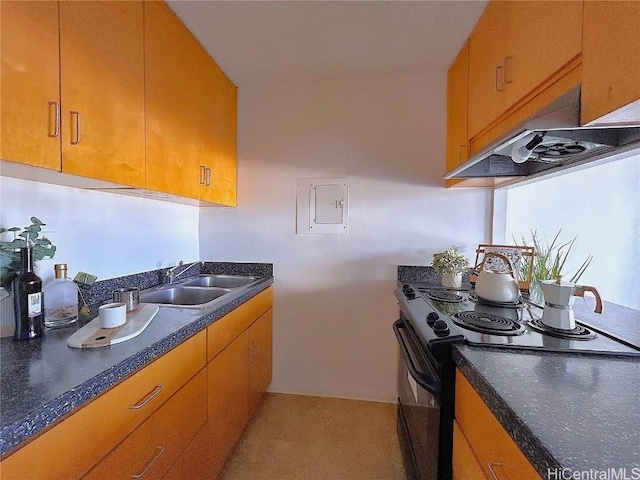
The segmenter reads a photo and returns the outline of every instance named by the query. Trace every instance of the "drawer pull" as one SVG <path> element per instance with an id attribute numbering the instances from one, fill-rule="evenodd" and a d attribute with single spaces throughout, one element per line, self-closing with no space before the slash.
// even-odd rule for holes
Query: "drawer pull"
<path id="1" fill-rule="evenodd" d="M 165 447 L 159 444 L 156 448 L 156 453 L 150 460 L 143 468 L 143 470 L 139 473 L 134 474 L 130 476 L 130 478 L 137 479 L 141 478 L 145 475 L 158 459 L 162 456 L 165 451 Z"/>
<path id="2" fill-rule="evenodd" d="M 211 176 L 211 170 L 210 168 L 206 168 L 205 171 L 205 184 L 206 186 L 210 186 L 212 177 Z"/>
<path id="3" fill-rule="evenodd" d="M 200 184 L 203 185 L 205 184 L 206 172 L 206 168 L 204 165 L 200 165 Z"/>
<path id="4" fill-rule="evenodd" d="M 148 395 L 139 402 L 133 405 L 128 406 L 131 409 L 140 409 L 142 408 L 154 398 L 163 390 L 164 386 L 162 385 L 157 385 Z"/>
<path id="5" fill-rule="evenodd" d="M 496 462 L 492 462 L 488 464 L 488 468 L 494 480 L 499 480 L 499 479 L 496 473 L 493 469 L 494 466 L 498 466 L 502 467 L 503 465 L 502 463 Z"/>

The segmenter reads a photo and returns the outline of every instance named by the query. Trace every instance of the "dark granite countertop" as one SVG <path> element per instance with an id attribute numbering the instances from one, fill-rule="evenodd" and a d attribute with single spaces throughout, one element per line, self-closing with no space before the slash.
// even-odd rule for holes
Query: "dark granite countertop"
<path id="1" fill-rule="evenodd" d="M 273 283 L 273 266 L 269 264 L 243 264 L 206 262 L 193 269 L 195 273 L 221 273 L 260 276 L 262 280 L 250 287 L 231 294 L 228 300 L 205 309 L 192 309 L 161 306 L 159 313 L 140 335 L 130 340 L 112 346 L 94 349 L 73 349 L 66 345 L 67 338 L 90 319 L 85 319 L 79 326 L 47 331 L 44 336 L 33 340 L 17 342 L 10 338 L 0 339 L 0 410 L 1 414 L 0 453 L 4 456 L 67 414 L 84 405 L 103 392 L 202 330 Z M 146 289 L 151 278 L 162 278 L 162 272 L 154 271 L 98 283 L 85 297 L 96 299 L 96 305 L 107 300 L 112 290 L 121 286 L 144 285 Z"/>
<path id="2" fill-rule="evenodd" d="M 485 401 L 491 410 L 543 478 L 632 478 L 640 474 L 640 357 L 623 357 L 516 350 L 460 345 L 453 349 L 456 364 Z M 577 299 L 574 307 L 576 318 L 620 337 L 640 346 L 640 311 L 605 302 L 602 315 L 593 314 L 595 302 L 593 298 Z M 439 278 L 430 267 L 399 266 L 398 283 L 411 283 L 439 285 Z"/>

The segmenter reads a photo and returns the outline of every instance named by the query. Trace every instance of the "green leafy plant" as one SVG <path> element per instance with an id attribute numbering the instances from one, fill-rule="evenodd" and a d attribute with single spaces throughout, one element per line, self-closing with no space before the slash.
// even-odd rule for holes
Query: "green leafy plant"
<path id="1" fill-rule="evenodd" d="M 433 261 L 432 265 L 435 272 L 441 275 L 448 273 L 464 273 L 470 266 L 468 259 L 458 251 L 457 247 L 453 246 L 443 251 L 433 255 Z"/>
<path id="2" fill-rule="evenodd" d="M 532 243 L 535 249 L 535 256 L 534 260 L 528 259 L 522 264 L 521 270 L 522 278 L 528 278 L 530 270 L 533 269 L 532 276 L 532 284 L 537 285 L 544 280 L 551 280 L 556 279 L 558 275 L 566 276 L 565 265 L 569 256 L 574 243 L 578 237 L 564 243 L 560 243 L 559 238 L 562 230 L 560 229 L 556 234 L 551 242 L 548 242 L 538 234 L 537 230 L 531 230 L 531 238 L 530 242 L 522 238 L 522 244 L 529 245 Z M 588 267 L 593 257 L 589 255 L 569 281 L 573 283 L 577 282 Z"/>
<path id="3" fill-rule="evenodd" d="M 39 237 L 44 223 L 36 217 L 30 217 L 31 224 L 23 228 L 15 227 L 5 228 L 0 226 L 0 234 L 14 236 L 9 240 L 4 240 L 0 241 L 0 286 L 5 287 L 9 287 L 14 278 L 20 272 L 21 266 L 20 248 L 27 246 L 28 241 L 33 247 L 33 257 L 36 262 L 46 258 L 52 258 L 55 254 L 56 248 L 47 237 Z"/>

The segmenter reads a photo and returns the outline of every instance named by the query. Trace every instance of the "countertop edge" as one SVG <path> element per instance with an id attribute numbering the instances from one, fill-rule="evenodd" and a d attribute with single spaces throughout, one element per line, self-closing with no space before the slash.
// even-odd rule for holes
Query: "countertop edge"
<path id="1" fill-rule="evenodd" d="M 44 404 L 24 417 L 0 428 L 0 456 L 4 459 L 33 439 L 53 427 L 66 417 L 83 407 L 97 397 L 148 365 L 172 349 L 191 338 L 228 313 L 265 290 L 274 283 L 274 276 L 265 278 L 238 296 L 205 313 L 187 325 L 135 353 L 117 364 L 107 368 L 97 375 Z"/>
<path id="2" fill-rule="evenodd" d="M 495 390 L 492 386 L 464 355 L 464 349 L 472 348 L 477 349 L 482 347 L 456 346 L 452 350 L 455 363 L 483 400 L 497 419 L 542 478 L 547 478 L 549 471 L 559 471 L 562 467 L 549 451 L 513 411 L 508 404 Z"/>

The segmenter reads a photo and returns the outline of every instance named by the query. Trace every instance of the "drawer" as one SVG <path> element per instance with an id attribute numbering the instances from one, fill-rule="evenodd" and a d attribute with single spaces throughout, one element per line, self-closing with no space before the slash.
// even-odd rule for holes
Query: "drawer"
<path id="1" fill-rule="evenodd" d="M 206 333 L 203 331 L 170 351 L 74 413 L 2 461 L 1 467 L 3 480 L 54 479 L 68 479 L 79 478 L 98 462 L 113 448 L 146 419 L 176 391 L 206 365 Z"/>
<path id="2" fill-rule="evenodd" d="M 207 332 L 207 361 L 211 361 L 216 356 L 255 321 L 261 315 L 273 304 L 273 288 L 271 286 L 235 309 L 208 327 Z"/>
<path id="3" fill-rule="evenodd" d="M 104 479 L 104 480 L 137 478 L 152 479 L 161 478 L 207 420 L 207 380 L 206 369 L 203 369 L 120 444 L 117 448 L 83 478 L 90 480 Z"/>
<path id="4" fill-rule="evenodd" d="M 461 372 L 456 370 L 456 385 L 455 418 L 460 429 L 466 438 L 478 461 L 486 478 L 496 478 L 500 480 L 510 479 L 515 480 L 540 479 L 540 476 L 478 394 Z"/>

